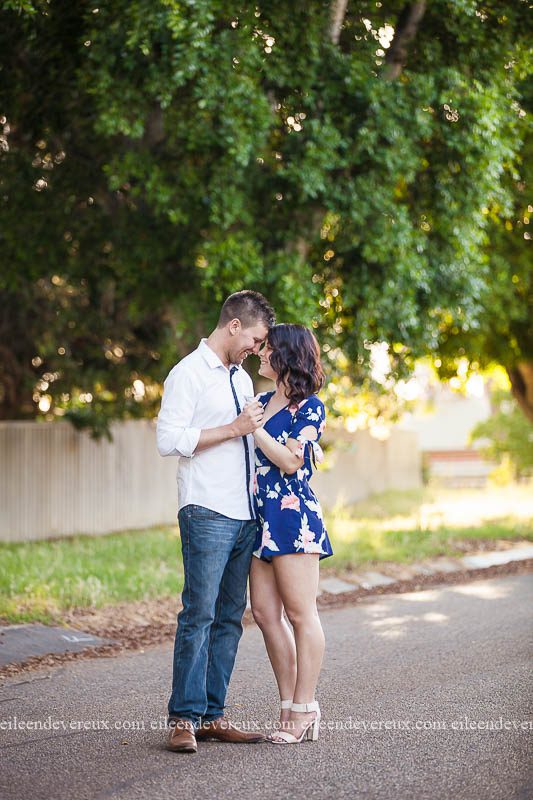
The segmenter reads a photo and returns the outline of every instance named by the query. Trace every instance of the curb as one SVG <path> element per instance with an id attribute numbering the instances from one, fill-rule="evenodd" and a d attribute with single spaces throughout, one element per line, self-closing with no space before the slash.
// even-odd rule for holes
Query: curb
<path id="1" fill-rule="evenodd" d="M 500 550 L 488 551 L 455 558 L 449 557 L 438 557 L 404 565 L 391 562 L 380 565 L 379 570 L 369 570 L 347 571 L 342 573 L 342 577 L 326 577 L 319 582 L 319 599 L 323 594 L 336 596 L 351 595 L 355 591 L 363 589 L 372 591 L 384 587 L 400 586 L 407 582 L 411 583 L 426 577 L 450 578 L 458 573 L 485 570 L 495 566 L 505 565 L 515 561 L 525 561 L 533 558 L 533 543 L 525 542 Z"/>

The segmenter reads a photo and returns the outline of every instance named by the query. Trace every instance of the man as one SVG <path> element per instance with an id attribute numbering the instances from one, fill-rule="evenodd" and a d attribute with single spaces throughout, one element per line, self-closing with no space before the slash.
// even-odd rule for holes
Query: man
<path id="1" fill-rule="evenodd" d="M 179 520 L 184 569 L 183 608 L 179 614 L 174 651 L 172 691 L 168 706 L 170 732 L 168 746 L 172 751 L 197 752 L 197 740 L 209 738 L 232 742 L 257 742 L 265 738 L 262 734 L 242 731 L 223 717 L 226 694 L 242 630 L 242 618 L 246 605 L 246 587 L 256 528 L 252 503 L 254 467 L 253 431 L 261 425 L 262 407 L 253 397 L 253 383 L 241 364 L 250 353 L 257 354 L 275 318 L 272 308 L 261 294 L 246 290 L 230 295 L 223 305 L 217 327 L 195 350 L 176 365 L 167 376 L 157 427 L 158 451 L 163 456 L 179 456 L 178 470 Z"/>

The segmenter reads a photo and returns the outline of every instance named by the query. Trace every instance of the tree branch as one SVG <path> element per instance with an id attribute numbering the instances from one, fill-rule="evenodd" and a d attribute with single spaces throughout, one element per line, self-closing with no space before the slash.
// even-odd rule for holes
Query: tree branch
<path id="1" fill-rule="evenodd" d="M 418 0 L 420 1 L 405 5 L 400 14 L 395 31 L 394 37 L 385 57 L 385 62 L 386 66 L 384 76 L 386 80 L 394 80 L 399 77 L 407 61 L 408 53 L 408 46 L 415 36 L 426 9 L 426 0 Z"/>

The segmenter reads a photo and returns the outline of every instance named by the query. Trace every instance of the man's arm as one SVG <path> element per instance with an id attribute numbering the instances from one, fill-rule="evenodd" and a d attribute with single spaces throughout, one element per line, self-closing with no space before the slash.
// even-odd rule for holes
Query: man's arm
<path id="1" fill-rule="evenodd" d="M 232 423 L 203 430 L 192 425 L 193 416 L 200 390 L 190 375 L 179 370 L 175 370 L 170 373 L 165 382 L 162 402 L 157 424 L 157 444 L 160 455 L 165 456 L 176 455 L 190 458 L 196 453 L 231 439 L 252 433 L 261 423 L 263 411 L 261 404 L 255 401 L 249 404 Z"/>
<path id="2" fill-rule="evenodd" d="M 191 426 L 199 390 L 190 374 L 178 367 L 172 370 L 165 381 L 162 401 L 157 423 L 157 446 L 161 456 L 176 456 L 192 457 L 201 434 L 201 428 Z"/>
<path id="3" fill-rule="evenodd" d="M 256 401 L 254 401 L 246 406 L 238 417 L 231 423 L 221 426 L 202 430 L 195 452 L 199 452 L 203 450 L 223 442 L 229 439 L 241 437 L 254 432 L 262 424 L 263 410 L 262 405 Z"/>

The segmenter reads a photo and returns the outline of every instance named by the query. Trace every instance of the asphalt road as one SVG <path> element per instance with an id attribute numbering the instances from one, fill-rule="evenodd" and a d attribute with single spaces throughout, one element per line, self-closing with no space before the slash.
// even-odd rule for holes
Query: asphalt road
<path id="1" fill-rule="evenodd" d="M 119 657 L 79 661 L 6 680 L 0 689 L 0 796 L 7 800 L 53 798 L 211 798 L 413 798 L 419 800 L 533 797 L 533 783 L 530 769 L 533 710 L 531 684 L 533 577 L 525 574 L 409 593 L 369 598 L 355 606 L 321 613 L 327 639 L 327 654 L 318 694 L 326 727 L 317 742 L 293 746 L 201 744 L 197 755 L 175 754 L 165 750 L 164 716 L 170 677 L 171 646 L 166 645 Z M 274 683 L 257 628 L 246 628 L 229 696 L 228 717 L 266 726 L 276 713 Z M 39 721 L 44 729 L 31 729 L 20 724 Z"/>

